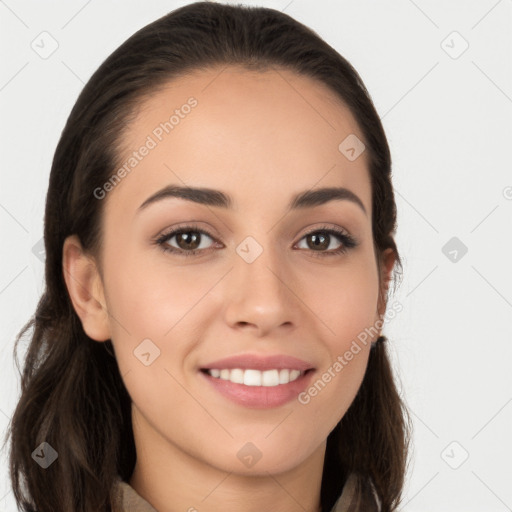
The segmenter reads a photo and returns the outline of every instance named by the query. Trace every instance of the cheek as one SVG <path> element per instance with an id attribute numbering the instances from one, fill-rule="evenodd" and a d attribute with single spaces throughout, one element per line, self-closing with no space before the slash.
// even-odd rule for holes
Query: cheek
<path id="1" fill-rule="evenodd" d="M 376 320 L 378 292 L 378 285 L 377 272 L 371 261 L 342 264 L 337 270 L 329 269 L 322 269 L 314 273 L 316 278 L 305 281 L 301 291 L 306 303 L 315 314 L 318 320 L 323 325 L 322 337 L 328 345 L 333 356 L 345 352 L 353 339 L 373 326 Z"/>
<path id="2" fill-rule="evenodd" d="M 205 271 L 204 275 L 193 269 L 154 262 L 143 261 L 139 254 L 128 255 L 125 251 L 125 257 L 120 261 L 105 262 L 105 282 L 110 320 L 111 336 L 121 374 L 126 377 L 126 387 L 134 399 L 149 400 L 148 407 L 154 398 L 155 411 L 159 408 L 157 397 L 165 396 L 169 389 L 177 386 L 170 375 L 176 375 L 182 381 L 182 365 L 198 339 L 197 331 L 204 322 L 205 307 L 209 304 L 206 295 L 218 279 L 215 271 Z M 179 394 L 173 396 L 173 403 L 188 399 L 185 393 L 181 399 Z"/>
<path id="3" fill-rule="evenodd" d="M 371 343 L 377 336 L 375 328 L 378 292 L 377 270 L 370 259 L 342 267 L 335 274 L 317 273 L 314 281 L 303 292 L 308 299 L 307 304 L 315 313 L 323 342 L 329 356 L 304 397 L 303 402 L 317 402 L 314 406 L 319 414 L 325 413 L 332 420 L 339 419 L 346 411 L 358 391 L 366 370 Z"/>
<path id="4" fill-rule="evenodd" d="M 177 266 L 161 265 L 166 260 L 160 256 L 157 262 L 144 256 L 143 251 L 132 251 L 125 254 L 121 261 L 105 262 L 106 287 L 108 291 L 109 307 L 120 324 L 135 337 L 153 337 L 161 340 L 191 309 L 208 290 L 212 285 L 194 275 L 196 271 Z M 119 331 L 119 325 L 114 322 L 113 328 Z"/>
<path id="5" fill-rule="evenodd" d="M 178 270 L 174 279 L 163 278 L 161 273 L 146 264 L 140 264 L 134 259 L 127 265 L 128 257 L 123 265 L 111 265 L 107 284 L 111 334 L 120 372 L 127 390 L 133 402 L 147 419 L 160 422 L 171 421 L 172 411 L 190 408 L 190 395 L 176 382 L 183 382 L 183 377 L 180 366 L 190 349 L 193 338 L 187 331 L 187 312 L 197 301 L 196 294 L 179 281 Z"/>

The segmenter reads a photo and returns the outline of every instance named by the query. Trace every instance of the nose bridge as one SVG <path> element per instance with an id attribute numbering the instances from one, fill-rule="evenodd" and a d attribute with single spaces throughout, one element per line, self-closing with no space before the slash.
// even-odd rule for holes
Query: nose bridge
<path id="1" fill-rule="evenodd" d="M 245 284 L 251 286 L 253 292 L 259 293 L 270 294 L 276 297 L 282 293 L 283 284 L 280 278 L 280 274 L 286 273 L 283 263 L 283 257 L 277 243 L 272 241 L 272 235 L 268 233 L 264 235 L 260 234 L 255 236 L 247 236 L 236 248 L 237 255 L 235 268 L 237 276 L 242 280 L 241 285 Z"/>
<path id="2" fill-rule="evenodd" d="M 291 279 L 286 269 L 284 258 L 281 254 L 279 244 L 272 242 L 272 235 L 268 233 L 247 237 L 238 244 L 234 261 L 234 268 L 232 274 L 231 290 L 228 307 L 228 318 L 231 323 L 241 322 L 254 324 L 259 327 L 266 329 L 293 321 L 297 305 L 289 288 L 293 289 L 292 283 L 286 282 Z"/>

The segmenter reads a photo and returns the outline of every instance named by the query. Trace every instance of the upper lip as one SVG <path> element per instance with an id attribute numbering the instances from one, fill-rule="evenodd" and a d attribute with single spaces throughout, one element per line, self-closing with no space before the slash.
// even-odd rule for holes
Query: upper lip
<path id="1" fill-rule="evenodd" d="M 211 362 L 204 366 L 201 366 L 201 369 L 233 369 L 237 368 L 242 369 L 268 370 L 273 369 L 294 369 L 302 371 L 313 369 L 313 365 L 305 361 L 292 356 L 282 354 L 270 355 L 240 354 Z"/>

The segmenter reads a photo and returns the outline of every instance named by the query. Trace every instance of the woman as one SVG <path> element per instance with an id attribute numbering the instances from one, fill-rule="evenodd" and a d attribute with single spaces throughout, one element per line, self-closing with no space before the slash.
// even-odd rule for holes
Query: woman
<path id="1" fill-rule="evenodd" d="M 10 466 L 15 498 L 23 511 L 172 510 L 393 511 L 400 501 L 407 458 L 408 416 L 394 383 L 381 331 L 393 269 L 402 265 L 393 237 L 397 225 L 389 150 L 380 120 L 360 77 L 350 64 L 312 31 L 278 10 L 198 2 L 174 11 L 138 31 L 107 58 L 84 87 L 64 128 L 52 165 L 45 214 L 46 288 L 35 314 L 19 335 L 33 327 L 22 378 L 22 394 L 12 419 Z"/>

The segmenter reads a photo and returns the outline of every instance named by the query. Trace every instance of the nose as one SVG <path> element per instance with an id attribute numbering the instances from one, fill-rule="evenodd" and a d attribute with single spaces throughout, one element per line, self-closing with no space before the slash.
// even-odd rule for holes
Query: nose
<path id="1" fill-rule="evenodd" d="M 289 332 L 297 327 L 303 305 L 297 294 L 297 284 L 289 268 L 287 268 L 285 260 L 274 251 L 265 248 L 257 258 L 252 262 L 237 254 L 234 260 L 234 266 L 225 287 L 225 321 L 234 329 L 251 329 L 256 336 L 264 336 L 276 328 L 285 329 Z"/>

